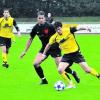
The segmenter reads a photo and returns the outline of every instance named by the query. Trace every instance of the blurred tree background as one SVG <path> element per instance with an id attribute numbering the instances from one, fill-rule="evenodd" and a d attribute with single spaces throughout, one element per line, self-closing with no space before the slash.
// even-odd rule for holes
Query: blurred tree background
<path id="1" fill-rule="evenodd" d="M 19 18 L 31 18 L 36 17 L 37 12 L 40 10 L 44 10 L 46 14 L 49 12 L 55 17 L 66 17 L 70 16 L 74 17 L 89 16 L 100 16 L 100 0 L 0 0 L 0 16 L 2 16 L 2 10 L 5 8 L 9 8 L 11 11 L 11 13 L 14 17 Z"/>

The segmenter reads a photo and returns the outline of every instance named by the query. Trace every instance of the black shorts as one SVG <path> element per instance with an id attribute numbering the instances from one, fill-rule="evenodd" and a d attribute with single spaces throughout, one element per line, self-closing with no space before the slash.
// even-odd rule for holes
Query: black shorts
<path id="1" fill-rule="evenodd" d="M 49 55 L 54 58 L 59 57 L 61 57 L 61 51 L 59 47 L 55 48 L 51 48 L 47 51 L 46 55 L 48 58 Z M 44 47 L 42 47 L 39 52 L 42 53 L 43 53 L 44 49 Z"/>
<path id="2" fill-rule="evenodd" d="M 68 62 L 69 64 L 75 62 L 76 63 L 85 62 L 85 60 L 81 53 L 81 52 L 78 51 L 73 53 L 68 54 L 64 54 L 61 60 L 61 62 Z"/>
<path id="3" fill-rule="evenodd" d="M 10 48 L 11 46 L 11 38 L 0 37 L 0 46 L 6 46 L 6 48 Z"/>

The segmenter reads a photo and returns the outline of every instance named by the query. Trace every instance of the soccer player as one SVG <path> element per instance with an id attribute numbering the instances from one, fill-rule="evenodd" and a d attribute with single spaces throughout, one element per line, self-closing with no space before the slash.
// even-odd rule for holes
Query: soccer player
<path id="1" fill-rule="evenodd" d="M 44 50 L 45 47 L 49 41 L 50 37 L 55 33 L 55 29 L 54 29 L 53 25 L 50 25 L 52 24 L 46 22 L 45 19 L 45 15 L 43 11 L 39 11 L 37 17 L 37 21 L 38 21 L 37 23 L 33 28 L 30 34 L 30 37 L 26 45 L 25 49 L 20 56 L 22 59 L 23 57 L 26 53 L 30 46 L 35 36 L 37 35 L 41 41 L 42 45 L 42 47 L 36 57 L 33 63 L 33 67 L 34 66 L 37 73 L 41 80 L 41 84 L 48 84 L 48 82 L 44 75 L 43 71 L 40 65 L 49 55 L 54 58 L 57 65 L 58 65 L 59 61 L 60 63 L 61 57 L 61 52 L 59 47 L 58 44 L 54 43 L 56 44 L 53 44 L 49 51 L 46 53 L 46 58 L 45 56 L 42 60 L 42 54 Z M 80 80 L 77 75 L 75 71 L 74 72 L 69 68 L 64 71 L 70 71 L 70 73 L 74 76 L 78 83 Z M 71 64 L 72 66 L 72 63 Z"/>
<path id="2" fill-rule="evenodd" d="M 13 34 L 13 25 L 15 27 L 17 31 L 19 36 L 21 35 L 20 32 L 20 31 L 14 18 L 12 18 L 10 14 L 9 9 L 4 9 L 3 13 L 3 17 L 1 18 L 0 19 L 0 46 L 2 50 L 2 56 L 3 62 L 2 66 L 8 68 L 9 66 L 7 56 L 9 52 L 9 48 L 11 47 L 11 39 L 14 35 Z"/>
<path id="3" fill-rule="evenodd" d="M 51 44 L 52 46 L 55 42 L 59 43 L 59 45 L 61 49 L 64 54 L 62 58 L 60 63 L 59 64 L 58 69 L 59 73 L 63 76 L 64 79 L 66 79 L 66 75 L 65 77 L 64 72 L 65 74 L 64 70 L 67 69 L 65 68 L 69 66 L 69 64 L 74 62 L 79 64 L 85 72 L 89 73 L 97 77 L 98 78 L 100 78 L 100 74 L 94 69 L 89 66 L 88 65 L 80 51 L 79 45 L 77 43 L 75 37 L 74 32 L 81 30 L 86 30 L 90 31 L 90 29 L 88 28 L 84 28 L 80 27 L 79 29 L 79 27 L 67 28 L 64 29 L 61 22 L 55 22 L 54 27 L 55 25 L 56 33 L 50 38 L 49 42 L 44 50 L 42 57 L 43 55 L 43 59 L 46 53 L 49 49 L 51 46 L 52 48 Z"/>
<path id="4" fill-rule="evenodd" d="M 53 16 L 52 18 L 51 13 L 48 13 L 46 19 L 47 22 L 53 24 L 54 23 Z"/>

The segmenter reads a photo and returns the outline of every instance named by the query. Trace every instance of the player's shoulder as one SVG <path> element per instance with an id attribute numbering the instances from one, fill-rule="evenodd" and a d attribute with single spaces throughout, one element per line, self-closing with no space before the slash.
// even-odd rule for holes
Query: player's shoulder
<path id="1" fill-rule="evenodd" d="M 51 36 L 50 41 L 50 42 L 55 41 L 58 35 L 56 32 L 55 34 Z"/>
<path id="2" fill-rule="evenodd" d="M 3 19 L 5 17 L 0 17 L 0 19 Z"/>
<path id="3" fill-rule="evenodd" d="M 46 21 L 45 24 L 45 25 L 50 26 L 54 26 L 52 24 Z"/>
<path id="4" fill-rule="evenodd" d="M 49 28 L 55 30 L 54 25 L 50 23 L 48 23 Z"/>
<path id="5" fill-rule="evenodd" d="M 36 25 L 35 23 L 33 27 L 37 27 L 38 25 L 38 23 L 36 23 Z"/>
<path id="6" fill-rule="evenodd" d="M 15 19 L 14 18 L 10 16 L 8 19 L 10 20 L 8 21 L 14 21 Z"/>
<path id="7" fill-rule="evenodd" d="M 36 30 L 38 26 L 39 26 L 37 22 L 36 24 L 34 24 L 32 28 L 34 30 L 35 28 Z"/>
<path id="8" fill-rule="evenodd" d="M 10 16 L 9 19 L 14 19 L 14 18 Z"/>
<path id="9" fill-rule="evenodd" d="M 5 18 L 3 17 L 1 17 L 0 20 L 1 21 Z"/>
<path id="10" fill-rule="evenodd" d="M 70 30 L 70 27 L 64 27 L 61 29 L 65 32 Z"/>
<path id="11" fill-rule="evenodd" d="M 51 36 L 54 37 L 54 38 L 58 36 L 58 35 L 57 31 L 56 33 Z"/>

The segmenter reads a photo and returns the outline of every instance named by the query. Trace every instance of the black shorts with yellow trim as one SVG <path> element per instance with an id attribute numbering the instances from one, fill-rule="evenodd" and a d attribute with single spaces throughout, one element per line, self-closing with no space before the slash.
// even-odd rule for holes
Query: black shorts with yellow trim
<path id="1" fill-rule="evenodd" d="M 75 62 L 76 63 L 85 62 L 85 60 L 83 56 L 80 51 L 77 51 L 77 52 L 66 54 L 64 54 L 61 60 L 61 62 L 66 62 L 70 64 L 71 63 Z"/>
<path id="2" fill-rule="evenodd" d="M 47 58 L 49 55 L 54 58 L 59 57 L 61 57 L 61 51 L 59 47 L 54 47 L 56 48 L 50 48 L 47 52 L 46 54 Z M 42 47 L 39 52 L 42 53 L 43 53 L 44 49 L 44 47 Z"/>
<path id="3" fill-rule="evenodd" d="M 0 37 L 0 46 L 6 46 L 6 48 L 10 48 L 11 46 L 11 38 Z"/>

